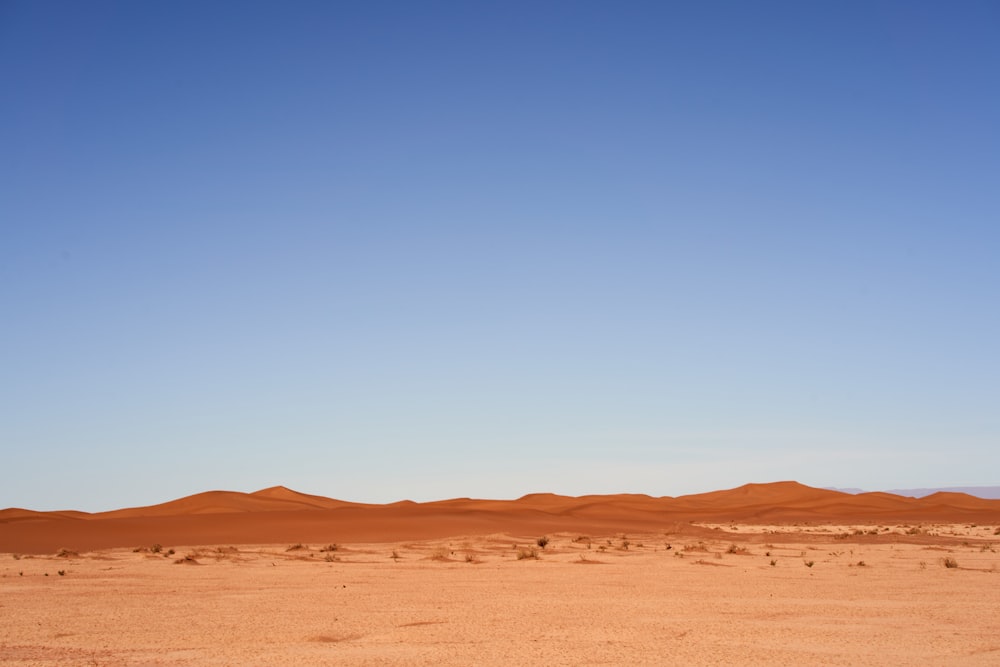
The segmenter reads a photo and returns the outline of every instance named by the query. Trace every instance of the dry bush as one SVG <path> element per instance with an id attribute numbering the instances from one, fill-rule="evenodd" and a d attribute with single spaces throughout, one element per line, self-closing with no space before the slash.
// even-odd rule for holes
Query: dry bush
<path id="1" fill-rule="evenodd" d="M 814 566 L 815 562 L 811 560 L 806 560 L 808 561 L 804 561 L 805 566 L 811 568 Z"/>
<path id="2" fill-rule="evenodd" d="M 951 569 L 958 568 L 958 563 L 954 558 L 949 556 L 942 559 L 942 563 L 945 568 Z"/>
<path id="3" fill-rule="evenodd" d="M 526 548 L 518 548 L 516 555 L 517 560 L 533 559 L 536 560 L 539 558 L 538 551 L 535 547 L 530 547 Z"/>
<path id="4" fill-rule="evenodd" d="M 334 552 L 339 549 L 339 545 L 335 543 L 332 543 L 320 548 L 319 552 Z"/>
<path id="5" fill-rule="evenodd" d="M 747 548 L 739 546 L 735 544 L 731 544 L 728 548 L 726 553 L 730 554 L 739 555 L 747 555 L 749 552 Z"/>
<path id="6" fill-rule="evenodd" d="M 298 543 L 291 545 L 286 549 L 286 553 L 287 552 L 303 550 L 307 548 L 301 543 Z"/>
<path id="7" fill-rule="evenodd" d="M 60 558 L 65 558 L 78 557 L 79 553 L 75 551 L 63 548 L 57 552 L 56 556 Z"/>
<path id="8" fill-rule="evenodd" d="M 543 536 L 536 539 L 536 543 L 539 548 L 544 549 L 546 548 L 550 541 L 547 536 Z"/>

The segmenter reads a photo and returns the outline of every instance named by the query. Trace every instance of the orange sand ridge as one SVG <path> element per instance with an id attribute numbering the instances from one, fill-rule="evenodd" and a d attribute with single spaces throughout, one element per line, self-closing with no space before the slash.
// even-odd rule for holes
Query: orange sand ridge
<path id="1" fill-rule="evenodd" d="M 599 533 L 632 532 L 659 532 L 687 522 L 808 523 L 910 522 L 915 523 L 1000 522 L 1000 500 L 987 500 L 956 493 L 940 493 L 917 499 L 876 492 L 855 495 L 809 487 L 793 482 L 750 484 L 734 489 L 672 498 L 630 494 L 571 497 L 536 493 L 513 501 L 458 499 L 424 503 L 405 501 L 384 505 L 359 504 L 299 493 L 279 486 L 248 494 L 221 490 L 202 493 L 158 505 L 91 514 L 72 511 L 42 512 L 13 508 L 0 511 L 0 552 L 44 554 L 62 548 L 83 551 L 150 544 L 269 544 L 324 541 L 383 542 L 436 539 L 457 535 L 504 533 L 529 534 L 564 531 Z"/>

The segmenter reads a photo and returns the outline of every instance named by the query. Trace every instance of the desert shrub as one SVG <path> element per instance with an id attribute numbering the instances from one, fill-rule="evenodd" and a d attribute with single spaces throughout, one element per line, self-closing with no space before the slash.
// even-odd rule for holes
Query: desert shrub
<path id="1" fill-rule="evenodd" d="M 815 564 L 814 561 L 810 560 L 806 561 L 804 561 L 805 566 L 811 568 Z"/>
<path id="2" fill-rule="evenodd" d="M 945 568 L 953 569 L 958 567 L 958 563 L 954 558 L 949 556 L 942 559 L 942 563 Z"/>
<path id="3" fill-rule="evenodd" d="M 65 576 L 66 572 L 66 570 L 58 570 L 57 572 L 59 576 Z"/>
<path id="4" fill-rule="evenodd" d="M 149 550 L 153 553 L 160 553 L 163 549 L 162 545 L 161 545 L 157 543 L 157 544 L 152 545 Z"/>
<path id="5" fill-rule="evenodd" d="M 338 551 L 339 545 L 335 543 L 332 543 L 320 548 L 320 552 L 333 552 Z"/>
<path id="6" fill-rule="evenodd" d="M 726 553 L 730 554 L 743 555 L 747 554 L 748 550 L 735 544 L 731 544 L 727 549 Z"/>
<path id="7" fill-rule="evenodd" d="M 776 559 L 771 559 L 770 562 L 770 566 L 775 568 L 777 561 Z"/>
<path id="8" fill-rule="evenodd" d="M 537 538 L 536 543 L 539 548 L 545 549 L 548 544 L 550 540 L 547 536 L 544 536 Z"/>
<path id="9" fill-rule="evenodd" d="M 532 547 L 526 548 L 518 548 L 516 555 L 517 560 L 533 559 L 538 560 L 538 552 L 536 548 Z"/>
<path id="10" fill-rule="evenodd" d="M 286 547 L 286 552 L 302 550 L 305 549 L 304 545 L 301 543 L 297 543 L 292 545 L 290 545 L 287 549 Z"/>
<path id="11" fill-rule="evenodd" d="M 57 552 L 56 556 L 62 558 L 67 558 L 79 556 L 78 552 L 63 548 Z"/>
<path id="12" fill-rule="evenodd" d="M 864 560 L 860 560 L 857 562 L 857 566 L 860 567 L 864 567 L 866 566 L 866 562 Z"/>

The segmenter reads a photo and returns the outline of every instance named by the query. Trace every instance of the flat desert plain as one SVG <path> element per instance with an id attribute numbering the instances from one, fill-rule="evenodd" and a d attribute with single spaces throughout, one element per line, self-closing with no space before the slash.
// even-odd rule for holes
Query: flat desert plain
<path id="1" fill-rule="evenodd" d="M 951 493 L 920 500 L 878 493 L 852 496 L 786 482 L 676 498 L 532 495 L 515 501 L 470 500 L 361 506 L 277 488 L 251 494 L 212 492 L 156 506 L 99 514 L 0 511 L 0 665 L 386 665 L 599 664 L 1000 665 L 1000 503 Z"/>

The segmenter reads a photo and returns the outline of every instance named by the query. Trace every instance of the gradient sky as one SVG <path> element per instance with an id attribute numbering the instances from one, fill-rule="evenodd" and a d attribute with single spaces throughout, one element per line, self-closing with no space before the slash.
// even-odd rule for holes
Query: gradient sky
<path id="1" fill-rule="evenodd" d="M 209 489 L 251 491 L 276 484 L 348 500 L 375 502 L 467 496 L 509 498 L 529 492 L 685 494 L 773 480 L 868 488 L 1000 484 L 1000 7 L 994 2 L 269 2 L 46 2 L 2 0 L 0 21 L 0 507 L 99 510 L 154 503 Z"/>

